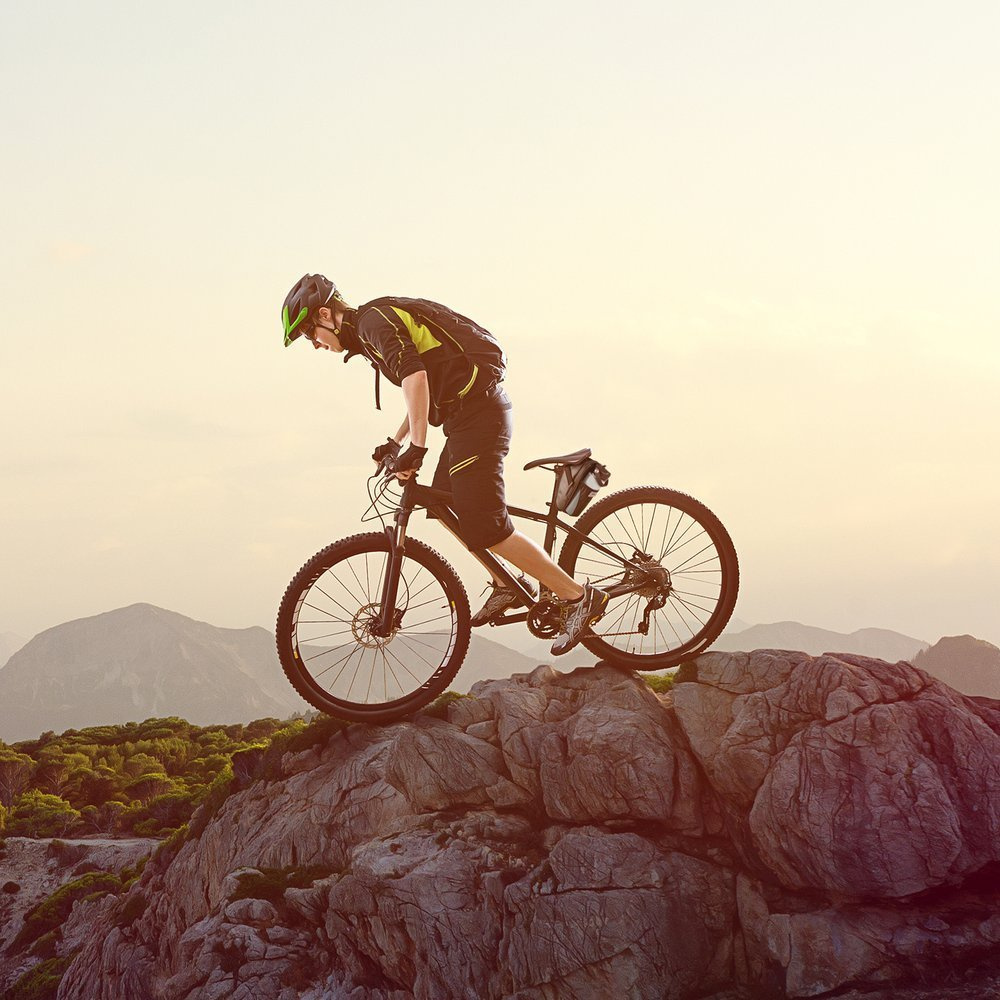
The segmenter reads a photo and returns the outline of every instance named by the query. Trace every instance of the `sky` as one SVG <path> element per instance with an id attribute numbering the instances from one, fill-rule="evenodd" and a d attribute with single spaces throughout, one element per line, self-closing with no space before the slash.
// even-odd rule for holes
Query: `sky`
<path id="1" fill-rule="evenodd" d="M 298 344 L 281 347 L 280 303 L 302 272 L 325 272 L 354 304 L 388 293 L 442 301 L 490 328 L 507 350 L 516 429 L 506 479 L 511 503 L 542 506 L 551 486 L 548 472 L 521 470 L 533 458 L 589 447 L 613 472 L 609 490 L 651 482 L 698 496 L 726 523 L 740 553 L 742 585 L 736 616 L 748 623 L 794 620 L 839 631 L 884 627 L 926 640 L 967 632 L 1000 645 L 1000 477 L 998 437 L 1000 222 L 1000 7 L 991 2 L 776 0 L 594 3 L 544 0 L 490 6 L 451 1 L 141 3 L 5 3 L 0 14 L 3 238 L 0 242 L 0 471 L 0 630 L 28 636 L 67 621 L 144 600 L 220 626 L 271 626 L 285 584 L 313 551 L 362 527 L 370 451 L 400 424 L 402 395 L 383 383 L 383 412 L 373 409 L 371 369 Z M 413 531 L 455 561 L 475 601 L 485 574 L 436 527 L 419 521 Z"/>

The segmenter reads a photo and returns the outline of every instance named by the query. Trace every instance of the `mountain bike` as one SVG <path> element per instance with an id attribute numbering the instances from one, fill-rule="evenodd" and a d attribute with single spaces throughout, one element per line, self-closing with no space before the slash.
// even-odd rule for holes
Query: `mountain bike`
<path id="1" fill-rule="evenodd" d="M 429 546 L 407 534 L 412 512 L 424 509 L 462 539 L 461 527 L 448 493 L 418 484 L 415 476 L 400 482 L 384 464 L 369 481 L 370 508 L 362 520 L 380 519 L 383 530 L 352 535 L 325 547 L 302 566 L 285 591 L 277 616 L 276 641 L 282 669 L 297 692 L 315 708 L 348 721 L 387 722 L 412 714 L 446 690 L 466 656 L 471 638 L 470 607 L 465 588 L 452 566 Z M 590 449 L 528 462 L 524 469 L 542 467 L 557 474 L 546 512 L 508 506 L 511 517 L 545 525 L 544 549 L 551 557 L 558 534 L 565 535 L 557 562 L 570 576 L 587 577 L 611 596 L 605 613 L 581 641 L 598 659 L 623 667 L 652 671 L 675 666 L 705 650 L 720 635 L 735 607 L 739 582 L 738 558 L 729 534 L 716 516 L 696 499 L 666 487 L 642 486 L 616 491 L 588 507 L 598 485 Z M 550 639 L 562 632 L 564 606 L 542 586 L 536 599 L 506 564 L 489 550 L 469 550 L 488 571 L 519 595 L 523 606 L 490 621 L 494 627 L 523 623 L 537 637 Z M 573 525 L 558 515 L 566 513 L 580 518 Z"/>

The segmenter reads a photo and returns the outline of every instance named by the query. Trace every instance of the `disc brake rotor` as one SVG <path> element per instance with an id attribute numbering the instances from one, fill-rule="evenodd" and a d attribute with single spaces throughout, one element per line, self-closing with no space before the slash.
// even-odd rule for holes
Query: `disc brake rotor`
<path id="1" fill-rule="evenodd" d="M 373 631 L 377 624 L 381 611 L 381 605 L 376 603 L 370 603 L 358 609 L 352 621 L 351 626 L 355 642 L 367 648 L 380 649 L 386 646 L 395 636 L 401 626 L 403 611 L 396 608 L 392 629 L 387 637 L 376 636 Z"/>

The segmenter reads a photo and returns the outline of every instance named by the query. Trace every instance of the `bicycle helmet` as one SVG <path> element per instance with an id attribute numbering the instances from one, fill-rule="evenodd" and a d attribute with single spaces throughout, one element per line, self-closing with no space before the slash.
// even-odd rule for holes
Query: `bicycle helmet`
<path id="1" fill-rule="evenodd" d="M 284 336 L 284 346 L 288 346 L 302 335 L 308 318 L 314 316 L 320 307 L 328 304 L 333 299 L 344 301 L 335 284 L 322 274 L 306 274 L 294 285 L 285 298 L 281 312 Z"/>

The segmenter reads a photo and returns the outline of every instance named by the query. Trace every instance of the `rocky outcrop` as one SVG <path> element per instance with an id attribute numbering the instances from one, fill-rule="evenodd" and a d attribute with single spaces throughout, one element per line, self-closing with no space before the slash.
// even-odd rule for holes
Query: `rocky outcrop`
<path id="1" fill-rule="evenodd" d="M 11 837 L 0 840 L 0 996 L 7 996 L 7 989 L 24 973 L 39 963 L 40 958 L 29 949 L 15 946 L 16 938 L 23 927 L 26 916 L 60 889 L 86 873 L 99 872 L 118 873 L 147 856 L 158 845 L 158 841 L 145 838 L 110 840 L 95 838 L 71 841 Z M 70 919 L 63 927 L 59 946 L 66 955 L 83 944 L 84 937 L 92 931 L 92 912 L 89 906 L 77 905 Z"/>
<path id="2" fill-rule="evenodd" d="M 282 760 L 277 770 L 240 769 L 241 781 L 212 818 L 195 817 L 199 836 L 163 850 L 126 897 L 108 900 L 60 987 L 59 998 L 281 998 L 505 998 L 531 1000 L 566 997 L 693 998 L 740 989 L 771 997 L 803 997 L 936 975 L 1000 946 L 1000 917 L 996 913 L 1000 852 L 1000 713 L 957 694 L 913 667 L 852 656 L 762 651 L 705 654 L 682 670 L 673 692 L 658 697 L 637 675 L 602 665 L 561 675 L 547 667 L 506 680 L 482 682 L 448 706 L 447 719 L 426 716 L 384 728 L 353 726 Z"/>

